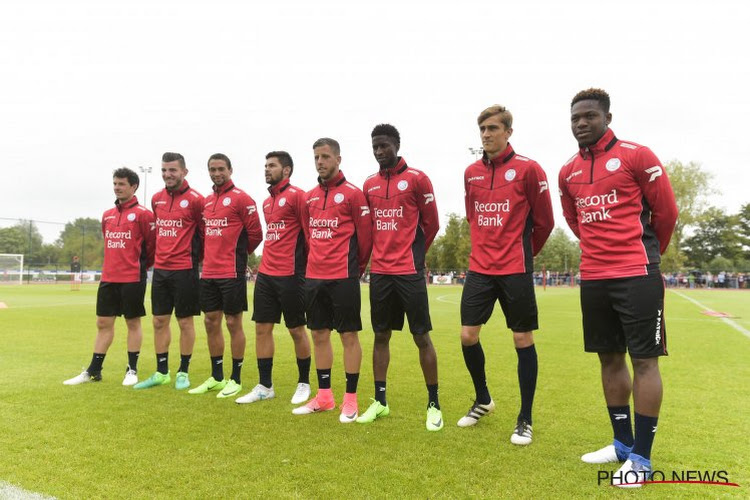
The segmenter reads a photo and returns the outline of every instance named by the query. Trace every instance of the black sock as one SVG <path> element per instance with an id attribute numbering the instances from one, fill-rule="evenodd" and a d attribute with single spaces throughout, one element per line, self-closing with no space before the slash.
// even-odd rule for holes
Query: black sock
<path id="1" fill-rule="evenodd" d="M 384 406 L 388 405 L 387 404 L 386 395 L 386 381 L 374 381 L 375 389 L 375 400 L 379 402 Z"/>
<path id="2" fill-rule="evenodd" d="M 298 383 L 304 383 L 309 384 L 310 382 L 309 377 L 310 373 L 311 361 L 311 356 L 306 358 L 297 358 L 297 363 L 299 375 L 298 379 Z"/>
<path id="3" fill-rule="evenodd" d="M 212 373 L 212 377 L 217 381 L 221 381 L 224 379 L 223 368 L 223 356 L 212 356 L 211 359 Z"/>
<path id="4" fill-rule="evenodd" d="M 135 351 L 135 352 L 128 351 L 128 369 L 132 370 L 137 371 L 137 366 L 139 355 L 139 351 Z"/>
<path id="5" fill-rule="evenodd" d="M 272 378 L 273 358 L 258 358 L 257 363 L 259 374 L 259 383 L 267 388 L 272 388 Z"/>
<path id="6" fill-rule="evenodd" d="M 86 371 L 92 376 L 101 374 L 103 362 L 106 355 L 106 353 L 94 353 L 91 361 L 89 366 Z"/>
<path id="7" fill-rule="evenodd" d="M 319 389 L 330 389 L 331 387 L 330 376 L 331 378 L 331 369 L 316 369 L 317 374 L 318 384 Z"/>
<path id="8" fill-rule="evenodd" d="M 230 378 L 236 382 L 236 383 L 241 385 L 241 369 L 243 362 L 244 358 L 233 358 L 232 363 L 232 372 Z"/>
<path id="9" fill-rule="evenodd" d="M 628 447 L 632 447 L 634 442 L 631 418 L 629 405 L 623 406 L 608 406 L 607 408 L 611 422 L 614 434 L 614 439 Z"/>
<path id="10" fill-rule="evenodd" d="M 440 409 L 440 406 L 438 396 L 438 384 L 431 384 L 433 385 L 427 384 L 428 396 L 428 409 L 430 405 L 434 405 L 436 409 Z"/>
<path id="11" fill-rule="evenodd" d="M 181 372 L 187 373 L 189 369 L 189 365 L 191 360 L 191 354 L 187 354 L 187 355 L 182 354 L 181 357 L 180 366 L 178 371 Z"/>
<path id="12" fill-rule="evenodd" d="M 345 373 L 346 377 L 346 393 L 356 393 L 358 384 L 359 377 L 359 373 Z"/>
<path id="13" fill-rule="evenodd" d="M 480 342 L 470 346 L 466 346 L 462 345 L 462 350 L 465 363 L 467 368 L 470 373 L 474 385 L 476 396 L 476 402 L 480 404 L 490 404 L 491 398 L 486 384 L 485 367 L 485 356 Z"/>
<path id="14" fill-rule="evenodd" d="M 635 431 L 635 439 L 631 453 L 639 455 L 645 459 L 650 460 L 651 450 L 657 427 L 658 417 L 647 417 L 636 412 L 634 413 Z"/>
<path id="15" fill-rule="evenodd" d="M 157 370 L 158 372 L 166 375 L 168 372 L 168 352 L 163 353 L 156 353 L 157 363 Z"/>
<path id="16" fill-rule="evenodd" d="M 518 364 L 517 370 L 521 397 L 521 407 L 518 419 L 524 419 L 530 426 L 532 423 L 532 409 L 537 379 L 538 369 L 538 360 L 534 343 L 533 345 L 523 348 L 517 348 Z"/>

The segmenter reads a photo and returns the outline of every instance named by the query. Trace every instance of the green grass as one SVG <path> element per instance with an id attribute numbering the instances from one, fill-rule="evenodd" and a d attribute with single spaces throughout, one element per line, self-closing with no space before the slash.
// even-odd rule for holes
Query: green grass
<path id="1" fill-rule="evenodd" d="M 454 424 L 470 407 L 473 389 L 460 353 L 458 309 L 460 287 L 430 287 L 434 339 L 439 358 L 441 403 L 446 423 L 445 430 L 433 434 L 424 429 L 426 394 L 415 347 L 408 333 L 393 333 L 388 391 L 391 416 L 369 425 L 340 425 L 337 412 L 302 417 L 292 415 L 289 400 L 297 379 L 291 338 L 277 326 L 274 377 L 277 399 L 245 406 L 210 396 L 191 396 L 166 386 L 139 392 L 120 385 L 126 361 L 124 322 L 117 321 L 115 341 L 105 362 L 103 383 L 64 388 L 61 381 L 78 373 L 90 360 L 94 336 L 95 286 L 84 286 L 80 292 L 71 292 L 66 285 L 0 286 L 0 298 L 9 308 L 0 310 L 0 481 L 61 498 L 401 497 L 420 498 L 510 497 L 517 498 L 641 496 L 645 498 L 726 496 L 745 497 L 750 486 L 750 388 L 750 340 L 717 318 L 703 316 L 696 305 L 670 292 L 667 296 L 667 319 L 670 356 L 661 362 L 666 394 L 654 449 L 654 466 L 661 470 L 726 470 L 740 488 L 698 485 L 652 485 L 635 493 L 597 485 L 597 471 L 617 468 L 583 464 L 578 457 L 611 441 L 611 431 L 602 398 L 596 357 L 583 352 L 578 289 L 560 288 L 537 292 L 542 330 L 535 336 L 541 364 L 534 416 L 534 443 L 526 449 L 508 443 L 519 405 L 515 352 L 499 308 L 482 333 L 490 389 L 498 406 L 496 413 L 473 428 L 461 429 Z M 750 310 L 750 293 L 722 291 L 682 291 L 713 309 L 741 316 Z M 363 288 L 364 355 L 359 400 L 363 410 L 372 394 L 372 333 L 369 325 L 368 288 Z M 198 339 L 190 373 L 194 386 L 210 374 L 202 324 L 198 323 Z M 247 313 L 245 323 L 248 336 L 243 394 L 257 382 L 251 322 Z M 155 368 L 150 319 L 144 320 L 144 346 L 139 367 L 142 379 Z M 340 343 L 334 338 L 333 390 L 340 399 L 344 385 Z M 174 374 L 179 357 L 177 331 L 174 324 L 170 364 Z M 749 329 L 748 317 L 734 320 Z"/>

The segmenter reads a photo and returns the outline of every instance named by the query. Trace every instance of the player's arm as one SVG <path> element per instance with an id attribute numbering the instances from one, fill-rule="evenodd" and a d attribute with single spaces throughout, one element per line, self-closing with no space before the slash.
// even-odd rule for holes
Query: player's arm
<path id="1" fill-rule="evenodd" d="M 421 225 L 425 235 L 425 251 L 429 250 L 432 243 L 439 230 L 439 216 L 434 194 L 434 190 L 430 180 L 426 175 L 421 175 L 417 182 L 416 196 L 421 220 Z"/>
<path id="2" fill-rule="evenodd" d="M 205 198 L 202 196 L 197 197 L 199 198 L 194 199 L 191 205 L 191 216 L 195 222 L 195 233 L 199 241 L 199 262 L 203 261 L 204 254 L 205 232 L 205 226 L 203 216 L 203 211 L 205 203 Z"/>
<path id="3" fill-rule="evenodd" d="M 241 219 L 246 230 L 247 234 L 248 246 L 247 253 L 251 255 L 261 242 L 263 237 L 261 224 L 256 204 L 252 198 L 248 195 L 246 195 L 240 208 Z"/>
<path id="4" fill-rule="evenodd" d="M 554 221 L 549 190 L 549 186 L 545 172 L 540 165 L 534 162 L 531 167 L 526 178 L 526 183 L 525 187 L 527 199 L 530 206 L 533 226 L 532 241 L 532 251 L 533 255 L 537 255 L 543 247 L 554 227 Z"/>
<path id="5" fill-rule="evenodd" d="M 468 176 L 468 168 L 464 174 L 464 188 L 465 208 L 466 218 L 470 224 L 474 217 L 474 214 L 471 202 L 470 185 L 467 180 Z"/>
<path id="6" fill-rule="evenodd" d="M 140 231 L 144 239 L 146 255 L 146 267 L 150 268 L 154 265 L 156 241 L 155 220 L 154 213 L 145 209 L 139 218 Z"/>
<path id="7" fill-rule="evenodd" d="M 638 160 L 633 173 L 651 210 L 651 224 L 660 244 L 660 253 L 664 253 L 670 241 L 678 216 L 678 210 L 672 188 L 666 172 L 656 155 L 648 148 L 642 147 L 637 152 Z"/>
<path id="8" fill-rule="evenodd" d="M 309 252 L 309 214 L 307 202 L 307 194 L 303 191 L 298 191 L 296 194 L 296 210 L 299 223 L 304 235 L 305 251 Z"/>
<path id="9" fill-rule="evenodd" d="M 559 193 L 564 217 L 568 225 L 576 237 L 580 239 L 580 233 L 578 223 L 578 216 L 574 200 L 568 191 L 564 178 L 565 167 L 560 172 L 558 178 Z"/>
<path id="10" fill-rule="evenodd" d="M 356 191 L 354 196 L 351 198 L 350 207 L 357 237 L 358 247 L 358 259 L 360 276 L 363 274 L 369 261 L 372 249 L 372 220 L 369 206 L 366 199 L 361 191 Z"/>

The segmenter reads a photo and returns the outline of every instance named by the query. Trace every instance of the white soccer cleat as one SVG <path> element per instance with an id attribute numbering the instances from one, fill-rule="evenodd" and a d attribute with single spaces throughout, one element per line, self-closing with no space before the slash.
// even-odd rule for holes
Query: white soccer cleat
<path id="1" fill-rule="evenodd" d="M 515 429 L 510 438 L 510 441 L 512 444 L 525 446 L 531 444 L 532 440 L 532 426 L 524 420 L 519 420 Z"/>
<path id="2" fill-rule="evenodd" d="M 72 378 L 68 379 L 63 382 L 64 385 L 78 385 L 91 382 L 96 382 L 101 380 L 101 375 L 96 376 L 92 377 L 85 369 L 82 373 Z"/>
<path id="3" fill-rule="evenodd" d="M 628 459 L 618 470 L 612 477 L 612 485 L 624 488 L 635 488 L 640 487 L 651 478 L 651 469 L 645 465 Z"/>
<path id="4" fill-rule="evenodd" d="M 298 383 L 296 390 L 291 400 L 291 404 L 300 404 L 306 401 L 310 398 L 311 390 L 309 383 Z"/>
<path id="5" fill-rule="evenodd" d="M 238 398 L 234 401 L 239 404 L 245 404 L 274 398 L 275 394 L 274 387 L 268 388 L 258 383 L 249 393 L 244 396 Z"/>
<path id="6" fill-rule="evenodd" d="M 122 385 L 125 386 L 132 386 L 138 383 L 138 379 L 136 370 L 130 369 L 128 369 L 123 380 Z"/>
<path id="7" fill-rule="evenodd" d="M 582 455 L 581 460 L 586 463 L 595 464 L 615 463 L 621 461 L 618 457 L 614 445 L 610 444 L 599 450 Z"/>
<path id="8" fill-rule="evenodd" d="M 467 427 L 475 425 L 479 419 L 494 411 L 495 407 L 495 403 L 492 399 L 489 404 L 480 404 L 475 402 L 470 409 L 468 413 L 457 422 L 458 427 Z"/>

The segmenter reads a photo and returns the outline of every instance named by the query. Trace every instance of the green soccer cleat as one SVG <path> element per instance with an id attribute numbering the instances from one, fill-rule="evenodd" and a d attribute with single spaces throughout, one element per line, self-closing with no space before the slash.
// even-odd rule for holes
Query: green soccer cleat
<path id="1" fill-rule="evenodd" d="M 229 379 L 226 383 L 222 390 L 217 394 L 217 398 L 227 398 L 238 394 L 242 389 L 242 385 L 237 383 L 233 379 Z"/>
<path id="2" fill-rule="evenodd" d="M 444 427 L 444 423 L 441 410 L 435 407 L 434 403 L 431 403 L 427 410 L 426 427 L 427 431 L 439 431 Z"/>
<path id="3" fill-rule="evenodd" d="M 176 376 L 175 385 L 175 389 L 179 390 L 183 390 L 189 388 L 190 384 L 188 373 L 184 372 L 178 372 Z"/>
<path id="4" fill-rule="evenodd" d="M 221 391 L 225 387 L 227 383 L 226 379 L 220 381 L 216 381 L 213 377 L 209 377 L 207 380 L 200 385 L 188 391 L 189 394 L 204 394 L 210 391 Z"/>
<path id="5" fill-rule="evenodd" d="M 384 407 L 379 401 L 372 399 L 373 402 L 363 414 L 355 420 L 359 423 L 370 423 L 378 418 L 388 416 L 390 412 L 389 407 L 387 404 Z"/>
<path id="6" fill-rule="evenodd" d="M 157 386 L 169 384 L 171 381 L 171 377 L 169 373 L 163 374 L 157 371 L 152 376 L 147 379 L 143 381 L 139 382 L 132 387 L 135 389 L 146 389 Z"/>

